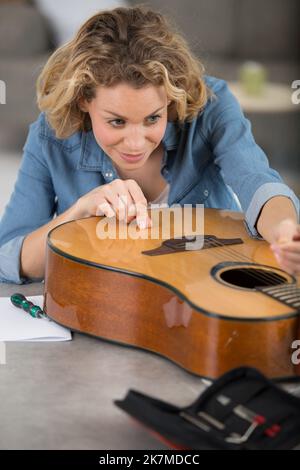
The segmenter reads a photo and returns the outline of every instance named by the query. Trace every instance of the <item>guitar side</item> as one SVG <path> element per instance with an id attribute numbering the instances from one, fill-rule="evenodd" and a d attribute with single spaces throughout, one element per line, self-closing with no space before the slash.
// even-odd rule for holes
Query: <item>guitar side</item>
<path id="1" fill-rule="evenodd" d="M 97 218 L 83 219 L 59 226 L 49 234 L 45 283 L 45 309 L 50 317 L 71 329 L 119 343 L 133 346 L 155 352 L 173 361 L 194 374 L 209 377 L 216 377 L 235 366 L 246 365 L 256 367 L 270 377 L 288 377 L 298 373 L 300 368 L 291 361 L 293 351 L 291 347 L 298 334 L 299 315 L 296 309 L 256 290 L 228 284 L 230 277 L 222 276 L 228 267 L 237 266 L 241 269 L 254 265 L 264 266 L 265 270 L 258 272 L 260 278 L 268 278 L 272 272 L 285 279 L 286 284 L 297 284 L 300 279 L 291 277 L 279 269 L 265 242 L 249 239 L 243 225 L 241 214 L 207 209 L 205 219 L 205 233 L 225 238 L 241 238 L 244 242 L 238 245 L 222 247 L 218 246 L 196 252 L 184 252 L 147 257 L 141 252 L 157 247 L 161 240 L 119 240 L 97 240 Z"/>

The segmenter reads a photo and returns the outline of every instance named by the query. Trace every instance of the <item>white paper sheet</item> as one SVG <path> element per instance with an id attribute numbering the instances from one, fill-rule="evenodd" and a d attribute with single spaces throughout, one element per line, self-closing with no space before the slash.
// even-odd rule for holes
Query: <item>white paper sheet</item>
<path id="1" fill-rule="evenodd" d="M 16 307 L 12 304 L 9 297 L 0 297 L 0 341 L 67 341 L 72 339 L 70 330 L 59 325 L 52 321 L 40 318 L 41 319 L 34 318 L 28 313 L 23 310 Z M 43 309 L 43 296 L 32 296 L 26 298 Z"/>

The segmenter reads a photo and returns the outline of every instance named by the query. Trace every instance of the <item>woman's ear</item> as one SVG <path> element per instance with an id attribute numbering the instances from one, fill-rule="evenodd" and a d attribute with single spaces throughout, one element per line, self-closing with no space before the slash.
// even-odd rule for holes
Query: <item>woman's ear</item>
<path id="1" fill-rule="evenodd" d="M 78 105 L 81 111 L 86 112 L 88 112 L 87 102 L 83 97 L 78 100 Z"/>

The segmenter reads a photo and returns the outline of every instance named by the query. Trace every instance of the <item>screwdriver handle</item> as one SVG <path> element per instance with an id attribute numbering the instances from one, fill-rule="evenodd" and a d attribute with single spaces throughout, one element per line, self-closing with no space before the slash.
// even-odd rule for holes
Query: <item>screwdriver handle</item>
<path id="1" fill-rule="evenodd" d="M 16 294 L 11 295 L 10 299 L 13 305 L 24 310 L 24 311 L 28 313 L 34 318 L 39 318 L 46 317 L 45 313 L 38 305 L 34 305 L 31 301 L 27 300 L 25 296 L 23 294 L 19 293 L 14 293 Z"/>

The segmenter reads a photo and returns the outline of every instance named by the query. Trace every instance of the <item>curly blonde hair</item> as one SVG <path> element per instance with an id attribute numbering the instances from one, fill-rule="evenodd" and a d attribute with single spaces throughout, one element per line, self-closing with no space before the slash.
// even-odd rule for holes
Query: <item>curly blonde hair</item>
<path id="1" fill-rule="evenodd" d="M 45 112 L 50 125 L 55 131 L 57 138 L 65 138 L 77 131 L 92 129 L 89 115 L 80 108 L 80 99 L 91 101 L 95 96 L 97 86 L 112 86 L 125 81 L 137 89 L 150 84 L 157 86 L 164 85 L 168 98 L 171 102 L 167 112 L 180 122 L 192 120 L 205 105 L 210 93 L 203 79 L 204 68 L 200 61 L 192 54 L 185 39 L 171 27 L 169 21 L 161 14 L 143 6 L 128 8 L 121 7 L 97 13 L 83 24 L 74 38 L 54 52 L 48 60 L 37 81 L 37 99 L 40 110 Z"/>

